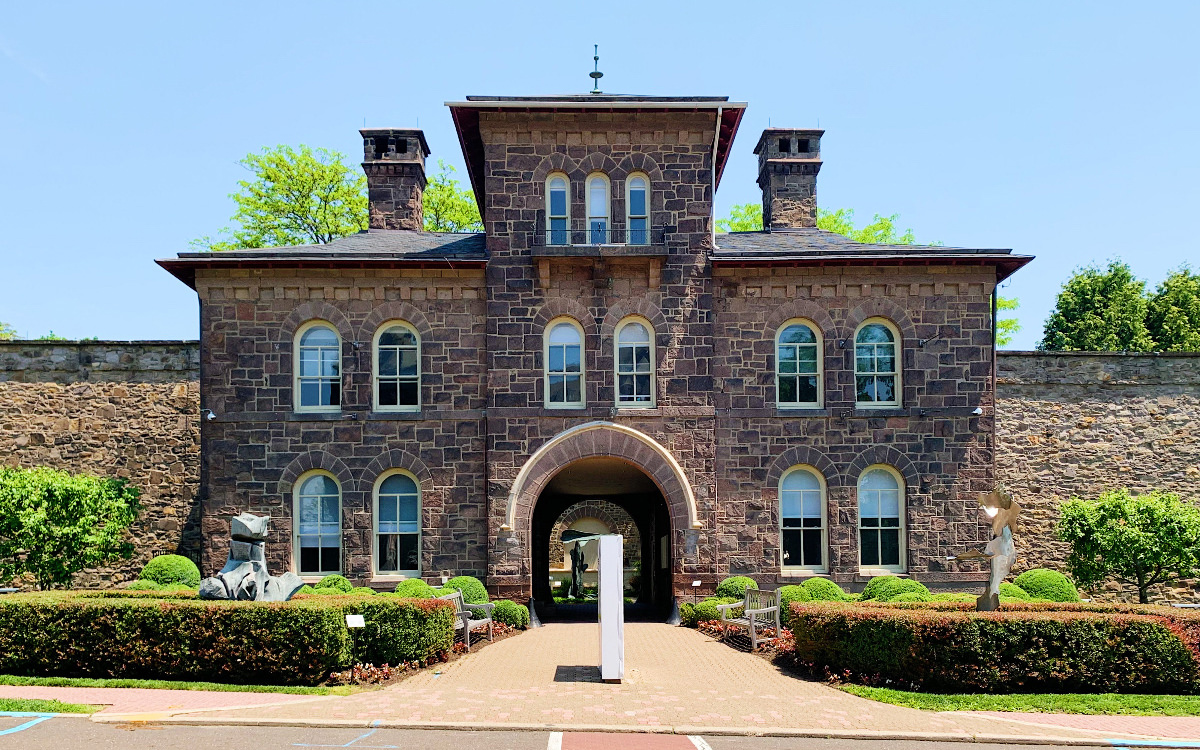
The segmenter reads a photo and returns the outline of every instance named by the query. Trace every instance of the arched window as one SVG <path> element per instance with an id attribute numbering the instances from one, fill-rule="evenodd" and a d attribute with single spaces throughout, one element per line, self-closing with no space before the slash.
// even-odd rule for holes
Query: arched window
<path id="1" fill-rule="evenodd" d="M 900 406 L 902 388 L 899 358 L 900 352 L 898 332 L 890 322 L 880 318 L 872 318 L 864 322 L 857 330 L 855 336 L 855 373 L 856 403 L 861 406 Z"/>
<path id="2" fill-rule="evenodd" d="M 421 571 L 420 560 L 420 490 L 415 477 L 399 469 L 384 474 L 376 484 L 375 493 L 376 571 L 383 575 L 419 576 Z"/>
<path id="3" fill-rule="evenodd" d="M 631 318 L 622 322 L 616 330 L 617 378 L 617 406 L 653 407 L 655 399 L 654 375 L 655 367 L 655 349 L 650 324 L 642 319 Z"/>
<path id="4" fill-rule="evenodd" d="M 782 566 L 786 569 L 799 569 L 824 572 L 826 541 L 825 486 L 823 477 L 814 469 L 804 466 L 790 468 L 780 483 L 780 507 L 782 546 Z"/>
<path id="5" fill-rule="evenodd" d="M 890 467 L 880 465 L 867 468 L 859 478 L 858 495 L 860 537 L 860 563 L 863 568 L 875 568 L 897 571 L 904 571 L 904 484 L 902 478 Z"/>
<path id="6" fill-rule="evenodd" d="M 577 322 L 562 317 L 548 324 L 545 339 L 545 403 L 547 407 L 567 408 L 584 406 L 586 396 L 582 354 L 583 332 Z"/>
<path id="7" fill-rule="evenodd" d="M 786 323 L 778 332 L 776 352 L 777 404 L 778 408 L 819 408 L 823 400 L 821 337 L 815 324 L 805 320 L 794 320 Z"/>
<path id="8" fill-rule="evenodd" d="M 649 245 L 649 181 L 644 175 L 636 174 L 630 176 L 627 181 L 627 228 L 628 233 L 627 244 L 636 245 Z"/>
<path id="9" fill-rule="evenodd" d="M 300 411 L 336 411 L 340 409 L 341 385 L 340 363 L 341 345 L 339 336 L 331 325 L 322 321 L 312 321 L 302 326 L 298 331 L 294 366 L 295 410 Z"/>
<path id="10" fill-rule="evenodd" d="M 298 573 L 303 576 L 314 576 L 340 572 L 340 488 L 333 476 L 325 472 L 315 471 L 302 476 L 296 484 L 294 538 L 295 562 Z"/>
<path id="11" fill-rule="evenodd" d="M 609 244 L 609 182 L 606 176 L 597 173 L 590 176 L 587 182 L 587 199 L 589 244 Z"/>
<path id="12" fill-rule="evenodd" d="M 547 181 L 547 245 L 566 245 L 571 244 L 569 226 L 570 212 L 569 189 L 569 182 L 567 176 L 560 174 L 551 174 Z"/>
<path id="13" fill-rule="evenodd" d="M 374 345 L 374 387 L 375 409 L 381 411 L 416 411 L 420 409 L 420 341 L 416 329 L 401 320 L 384 323 L 376 333 Z"/>

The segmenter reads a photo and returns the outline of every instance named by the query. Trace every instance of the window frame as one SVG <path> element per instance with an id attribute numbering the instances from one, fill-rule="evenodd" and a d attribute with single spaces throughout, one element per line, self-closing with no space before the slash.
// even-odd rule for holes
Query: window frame
<path id="1" fill-rule="evenodd" d="M 572 246 L 571 225 L 571 182 L 569 177 L 565 172 L 557 171 L 547 175 L 545 183 L 546 246 Z M 565 215 L 551 214 L 551 188 L 552 182 L 557 179 L 562 179 L 565 184 Z M 557 243 L 553 241 L 552 219 L 560 218 L 565 220 L 565 242 Z"/>
<path id="2" fill-rule="evenodd" d="M 585 180 L 585 200 L 586 220 L 585 233 L 586 245 L 605 245 L 612 244 L 612 195 L 610 178 L 603 172 L 597 171 L 589 174 Z M 601 180 L 604 186 L 604 214 L 593 214 L 594 203 L 592 192 L 592 182 L 597 179 Z M 593 218 L 603 218 L 605 223 L 603 242 L 594 242 L 592 223 Z"/>
<path id="3" fill-rule="evenodd" d="M 652 324 L 643 316 L 631 315 L 622 319 L 615 328 L 613 338 L 614 346 L 613 350 L 614 384 L 614 402 L 617 408 L 627 409 L 632 408 L 652 409 L 657 407 L 657 358 L 656 333 Z M 632 323 L 640 323 L 646 330 L 649 337 L 649 360 L 650 390 L 648 402 L 628 401 L 622 401 L 620 390 L 620 379 L 622 375 L 620 368 L 621 332 Z M 632 377 L 640 374 L 635 371 L 627 374 Z"/>
<path id="4" fill-rule="evenodd" d="M 339 413 L 342 409 L 342 402 L 345 395 L 343 358 L 343 341 L 340 333 L 335 325 L 324 319 L 314 319 L 304 322 L 296 331 L 293 338 L 293 411 L 299 413 Z M 315 376 L 301 376 L 302 347 L 301 342 L 305 334 L 317 327 L 328 328 L 337 339 L 338 387 L 339 402 L 334 405 L 305 406 L 302 402 L 302 377 L 309 379 Z M 317 381 L 321 380 L 323 376 L 317 375 Z"/>
<path id="5" fill-rule="evenodd" d="M 902 408 L 903 400 L 903 338 L 898 328 L 891 320 L 881 317 L 871 317 L 861 322 L 855 329 L 852 341 L 853 375 L 852 387 L 855 397 L 855 409 L 883 409 Z M 892 374 L 895 378 L 895 384 L 894 388 L 895 400 L 887 402 L 858 400 L 857 378 L 859 377 L 857 351 L 859 334 L 865 327 L 878 324 L 882 325 L 891 331 L 893 337 L 895 370 Z M 890 374 L 885 372 L 876 371 L 869 374 L 874 377 Z"/>
<path id="6" fill-rule="evenodd" d="M 582 326 L 575 318 L 568 316 L 558 316 L 548 322 L 543 331 L 543 367 L 544 407 L 548 409 L 584 409 L 587 405 L 587 393 L 586 336 Z M 567 324 L 574 328 L 579 337 L 580 361 L 580 402 L 551 402 L 551 396 L 550 379 L 552 374 L 550 370 L 550 339 L 551 333 L 559 324 Z"/>
<path id="7" fill-rule="evenodd" d="M 775 332 L 775 403 L 777 408 L 789 410 L 820 409 L 824 407 L 824 342 L 823 331 L 809 318 L 793 318 L 784 322 Z M 814 334 L 815 340 L 817 368 L 816 374 L 817 382 L 817 400 L 813 402 L 781 402 L 780 397 L 781 359 L 780 355 L 781 339 L 782 333 L 788 328 L 795 325 L 804 325 Z M 788 373 L 794 375 L 798 377 L 800 373 Z"/>
<path id="8" fill-rule="evenodd" d="M 822 471 L 809 464 L 797 464 L 790 467 L 781 475 L 778 485 L 779 533 L 779 551 L 780 569 L 783 574 L 823 575 L 828 574 L 829 566 L 828 486 Z M 789 565 L 784 560 L 784 546 L 783 535 L 786 528 L 783 524 L 784 519 L 783 506 L 784 481 L 796 471 L 805 471 L 816 477 L 820 488 L 821 532 L 821 564 L 817 566 L 805 565 Z"/>
<path id="9" fill-rule="evenodd" d="M 422 383 L 423 379 L 423 343 L 421 335 L 414 325 L 403 319 L 392 319 L 381 324 L 373 335 L 371 348 L 372 356 L 371 378 L 372 382 L 372 407 L 374 411 L 390 413 L 407 413 L 420 412 L 423 407 Z M 380 341 L 384 333 L 395 327 L 403 327 L 413 335 L 416 341 L 416 363 L 417 405 L 381 405 L 379 400 L 380 390 Z M 396 376 L 398 382 L 402 376 Z M 403 376 L 406 380 L 409 376 Z"/>
<path id="10" fill-rule="evenodd" d="M 293 568 L 300 577 L 307 580 L 315 580 L 327 575 L 341 574 L 343 569 L 344 548 L 342 536 L 343 528 L 343 508 L 344 494 L 340 483 L 335 475 L 324 469 L 312 469 L 300 475 L 293 486 L 292 549 L 292 560 Z M 301 550 L 300 511 L 302 491 L 305 484 L 315 476 L 324 476 L 329 478 L 337 488 L 338 524 L 336 535 L 338 546 L 338 570 L 313 572 L 304 572 L 301 568 Z M 323 535 L 318 534 L 319 541 Z"/>
<path id="11" fill-rule="evenodd" d="M 423 493 L 420 480 L 409 470 L 398 468 L 392 468 L 381 473 L 374 483 L 372 493 L 372 528 L 371 547 L 372 575 L 374 579 L 383 579 L 402 580 L 410 578 L 422 578 L 423 570 L 421 566 L 424 534 L 423 507 Z M 412 480 L 416 488 L 417 500 L 417 545 L 418 567 L 414 570 L 382 571 L 379 566 L 379 512 L 380 490 L 385 480 L 396 475 L 403 475 Z"/>
<path id="12" fill-rule="evenodd" d="M 625 208 L 626 230 L 625 245 L 647 246 L 651 244 L 651 184 L 648 175 L 642 172 L 632 172 L 625 179 Z M 642 180 L 645 186 L 645 214 L 632 214 L 632 202 L 633 182 L 638 179 Z M 632 242 L 633 227 L 632 222 L 638 219 L 645 219 L 645 233 L 644 242 L 636 243 Z"/>
<path id="13" fill-rule="evenodd" d="M 872 464 L 861 471 L 855 484 L 855 505 L 858 533 L 857 537 L 859 570 L 862 575 L 894 574 L 907 572 L 907 546 L 906 542 L 907 518 L 907 486 L 903 475 L 893 466 L 886 464 Z M 862 561 L 862 503 L 861 496 L 863 479 L 869 473 L 876 470 L 882 470 L 891 475 L 896 482 L 899 494 L 898 511 L 898 524 L 897 528 L 899 561 L 898 565 L 894 566 L 880 564 L 871 566 L 864 565 Z M 873 527 L 877 529 L 884 527 Z"/>

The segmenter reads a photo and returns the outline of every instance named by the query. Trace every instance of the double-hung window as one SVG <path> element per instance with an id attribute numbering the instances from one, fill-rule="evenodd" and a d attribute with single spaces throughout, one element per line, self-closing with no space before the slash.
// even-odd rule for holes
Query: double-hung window
<path id="1" fill-rule="evenodd" d="M 858 488 L 860 539 L 860 565 L 865 568 L 879 568 L 896 571 L 903 570 L 903 505 L 904 485 L 896 473 L 886 466 L 869 467 L 860 477 Z"/>
<path id="2" fill-rule="evenodd" d="M 557 322 L 551 321 L 546 339 L 545 359 L 546 363 L 546 407 L 566 408 L 583 406 L 585 401 L 583 364 L 582 359 L 582 332 L 574 322 L 561 319 Z"/>
<path id="3" fill-rule="evenodd" d="M 641 175 L 635 175 L 630 177 L 628 181 L 627 218 L 628 235 L 627 244 L 634 245 L 649 245 L 649 195 L 647 178 Z"/>
<path id="4" fill-rule="evenodd" d="M 386 325 L 378 332 L 375 347 L 375 386 L 376 409 L 383 411 L 415 411 L 420 409 L 420 342 L 415 330 L 405 323 L 395 322 Z"/>
<path id="5" fill-rule="evenodd" d="M 386 475 L 377 485 L 376 520 L 376 567 L 378 573 L 386 575 L 407 575 L 416 576 L 420 574 L 420 492 L 416 481 L 411 475 L 397 471 Z"/>
<path id="6" fill-rule="evenodd" d="M 588 236 L 588 244 L 609 244 L 609 184 L 607 178 L 600 174 L 594 174 L 588 178 L 587 184 Z"/>
<path id="7" fill-rule="evenodd" d="M 856 403 L 861 406 L 899 406 L 901 398 L 898 343 L 899 335 L 889 323 L 880 319 L 870 319 L 860 326 L 855 335 L 855 375 Z"/>
<path id="8" fill-rule="evenodd" d="M 780 500 L 782 547 L 782 566 L 787 568 L 824 571 L 825 530 L 824 489 L 823 481 L 808 467 L 794 467 L 785 474 L 780 486 Z"/>
<path id="9" fill-rule="evenodd" d="M 552 175 L 547 182 L 547 245 L 566 245 L 571 244 L 569 223 L 569 184 L 567 178 L 561 175 Z"/>
<path id="10" fill-rule="evenodd" d="M 334 477 L 324 473 L 313 473 L 299 480 L 296 499 L 294 547 L 296 551 L 296 564 L 299 575 L 322 575 L 340 572 L 340 489 Z"/>
<path id="11" fill-rule="evenodd" d="M 617 406 L 631 406 L 652 407 L 654 403 L 654 346 L 650 325 L 633 318 L 619 326 L 616 334 L 617 364 Z"/>
<path id="12" fill-rule="evenodd" d="M 781 408 L 819 408 L 822 402 L 821 365 L 821 338 L 807 322 L 795 321 L 787 324 L 778 333 L 776 350 L 777 360 L 777 406 Z"/>
<path id="13" fill-rule="evenodd" d="M 298 340 L 296 360 L 296 375 L 294 387 L 297 394 L 295 404 L 297 411 L 335 411 L 340 408 L 341 386 L 340 361 L 341 351 L 340 339 L 332 327 L 322 322 L 315 322 L 302 327 Z"/>

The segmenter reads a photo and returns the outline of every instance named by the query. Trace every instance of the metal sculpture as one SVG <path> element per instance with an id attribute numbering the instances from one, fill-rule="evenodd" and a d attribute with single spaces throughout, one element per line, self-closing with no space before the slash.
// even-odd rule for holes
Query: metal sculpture
<path id="1" fill-rule="evenodd" d="M 999 607 L 999 586 L 1008 575 L 1016 559 L 1016 553 L 1013 537 L 1020 511 L 1020 505 L 1005 493 L 995 490 L 990 493 L 979 496 L 979 503 L 991 520 L 992 538 L 982 550 L 971 550 L 949 558 L 954 560 L 985 559 L 990 560 L 991 574 L 987 589 L 977 600 L 976 611 L 996 611 Z"/>
<path id="2" fill-rule="evenodd" d="M 266 563 L 264 549 L 270 517 L 244 513 L 232 518 L 230 551 L 225 565 L 217 576 L 204 579 L 199 586 L 199 597 L 203 599 L 252 601 L 287 601 L 304 585 L 302 580 L 290 571 L 280 576 L 270 576 Z"/>

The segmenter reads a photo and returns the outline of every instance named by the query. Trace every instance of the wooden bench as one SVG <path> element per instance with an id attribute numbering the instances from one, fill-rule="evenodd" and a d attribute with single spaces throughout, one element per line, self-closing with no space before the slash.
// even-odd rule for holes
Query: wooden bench
<path id="1" fill-rule="evenodd" d="M 723 626 L 732 625 L 746 628 L 749 634 L 752 650 L 757 648 L 759 627 L 773 626 L 777 638 L 781 630 L 780 613 L 780 596 L 778 591 L 768 591 L 748 588 L 745 592 L 743 602 L 717 605 L 720 615 L 720 621 Z M 740 617 L 729 617 L 729 611 L 741 607 L 744 611 Z M 724 628 L 722 635 L 722 641 L 731 629 Z"/>
<path id="2" fill-rule="evenodd" d="M 455 631 L 456 638 L 461 633 L 467 652 L 470 652 L 471 632 L 486 627 L 488 632 L 488 640 L 493 641 L 493 622 L 491 615 L 495 603 L 489 603 L 477 605 L 464 602 L 461 590 L 457 590 L 453 593 L 437 597 L 440 599 L 452 602 L 456 608 Z M 481 619 L 472 619 L 472 614 L 476 612 L 483 612 L 485 616 Z"/>

